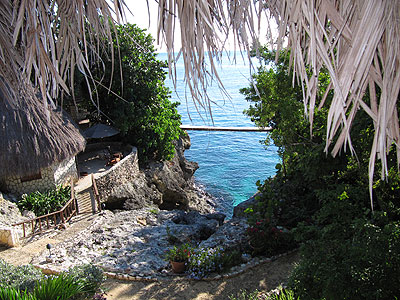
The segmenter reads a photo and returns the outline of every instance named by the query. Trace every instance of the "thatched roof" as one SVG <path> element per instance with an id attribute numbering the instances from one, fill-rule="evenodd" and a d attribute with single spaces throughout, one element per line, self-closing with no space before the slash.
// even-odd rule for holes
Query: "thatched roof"
<path id="1" fill-rule="evenodd" d="M 9 88 L 0 75 L 0 167 L 0 177 L 15 175 L 19 176 L 37 173 L 43 168 L 50 166 L 56 162 L 60 162 L 75 155 L 84 149 L 85 145 L 85 140 L 77 127 L 70 119 L 65 112 L 57 111 L 51 108 L 47 109 L 30 84 L 18 87 L 20 91 L 18 95 L 14 96 L 15 101 L 12 103 L 5 101 L 6 96 L 11 98 L 14 94 L 5 95 L 4 92 L 10 92 Z"/>

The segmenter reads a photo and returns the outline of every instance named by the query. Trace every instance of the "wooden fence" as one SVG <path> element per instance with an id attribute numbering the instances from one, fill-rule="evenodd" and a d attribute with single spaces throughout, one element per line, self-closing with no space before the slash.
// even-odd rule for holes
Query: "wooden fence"
<path id="1" fill-rule="evenodd" d="M 101 206 L 100 195 L 98 189 L 97 184 L 96 182 L 93 174 L 91 174 L 92 186 L 94 198 L 96 202 L 97 207 L 97 211 L 101 212 L 100 211 L 102 210 Z M 96 212 L 96 209 L 94 209 L 94 212 Z"/>
<path id="2" fill-rule="evenodd" d="M 74 192 L 74 184 L 71 179 L 71 199 L 59 210 L 55 212 L 44 215 L 25 221 L 14 224 L 11 226 L 22 226 L 23 232 L 23 237 L 25 237 L 43 232 L 45 230 L 49 229 L 54 228 L 69 221 L 73 216 L 77 214 L 77 204 Z"/>

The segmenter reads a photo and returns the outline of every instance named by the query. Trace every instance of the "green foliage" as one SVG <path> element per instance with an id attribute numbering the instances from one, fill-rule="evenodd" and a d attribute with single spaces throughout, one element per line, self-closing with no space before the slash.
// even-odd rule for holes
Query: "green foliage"
<path id="1" fill-rule="evenodd" d="M 26 291 L 30 292 L 34 289 L 36 282 L 42 279 L 43 276 L 40 270 L 37 269 L 30 265 L 22 266 L 15 266 L 11 265 L 0 259 L 0 288 L 11 288 L 22 291 Z"/>
<path id="2" fill-rule="evenodd" d="M 189 258 L 188 265 L 189 276 L 196 279 L 200 279 L 210 274 L 210 273 L 217 272 L 223 269 L 222 260 L 223 254 L 223 250 L 220 248 L 199 248 L 195 250 Z"/>
<path id="3" fill-rule="evenodd" d="M 56 189 L 46 191 L 42 193 L 38 191 L 28 194 L 30 195 L 24 194 L 17 204 L 20 210 L 21 211 L 26 210 L 33 211 L 36 216 L 44 215 L 58 210 L 64 206 L 70 199 L 70 186 L 62 187 L 61 185 L 56 187 Z"/>
<path id="4" fill-rule="evenodd" d="M 274 294 L 270 296 L 266 296 L 265 293 L 260 292 L 256 290 L 252 292 L 247 292 L 246 290 L 242 290 L 236 295 L 238 296 L 233 296 L 233 295 L 228 298 L 231 300 L 295 300 L 295 299 L 299 300 L 299 298 L 295 298 L 293 291 L 289 290 L 283 290 L 278 294 Z"/>
<path id="5" fill-rule="evenodd" d="M 0 300 L 38 300 L 34 296 L 30 294 L 25 291 L 21 292 L 20 290 L 10 287 L 0 287 Z"/>
<path id="6" fill-rule="evenodd" d="M 400 294 L 400 222 L 390 222 L 386 215 L 378 212 L 371 214 L 369 209 L 363 209 L 361 205 L 348 197 L 347 193 L 343 193 L 338 199 L 328 201 L 314 217 L 312 223 L 302 223 L 296 230 L 296 235 L 299 240 L 304 242 L 302 249 L 302 258 L 300 263 L 296 268 L 290 279 L 290 284 L 301 298 L 308 299 L 350 299 L 354 300 L 361 299 L 391 299 Z"/>
<path id="7" fill-rule="evenodd" d="M 167 66 L 165 62 L 157 60 L 152 37 L 143 30 L 132 24 L 117 27 L 118 43 L 114 35 L 114 53 L 116 63 L 121 57 L 121 64 L 115 64 L 113 80 L 110 84 L 112 68 L 110 59 L 111 53 L 103 53 L 102 58 L 105 66 L 93 64 L 92 71 L 94 76 L 101 84 L 94 95 L 98 100 L 99 107 L 104 114 L 114 122 L 114 126 L 120 130 L 124 141 L 138 147 L 139 155 L 141 161 L 149 159 L 171 159 L 174 154 L 174 146 L 173 141 L 177 139 L 181 133 L 180 127 L 181 118 L 177 111 L 178 103 L 170 103 L 170 92 L 164 84 L 166 77 L 165 67 Z M 81 77 L 81 82 L 76 84 L 80 89 L 81 97 L 85 99 L 90 110 L 96 109 L 89 100 L 85 81 Z M 107 121 L 102 114 L 100 117 Z M 111 93 L 107 89 L 111 87 Z"/>
<path id="8" fill-rule="evenodd" d="M 296 245 L 290 232 L 286 229 L 280 226 L 275 225 L 270 219 L 260 219 L 255 222 L 250 221 L 250 225 L 247 231 L 249 238 L 250 246 L 253 250 L 252 255 L 264 255 L 269 257 L 275 255 L 286 252 L 296 247 Z"/>
<path id="9" fill-rule="evenodd" d="M 53 299 L 62 300 L 66 300 L 71 299 L 76 296 L 82 293 L 84 289 L 84 285 L 82 281 L 76 279 L 71 276 L 65 274 L 61 274 L 57 276 L 51 276 L 39 282 L 32 293 L 35 299 L 42 300 L 55 300 Z"/>
<path id="10" fill-rule="evenodd" d="M 102 269 L 94 265 L 90 264 L 85 264 L 83 265 L 76 266 L 68 270 L 66 274 L 76 281 L 81 283 L 83 287 L 82 293 L 87 296 L 91 296 L 100 291 L 101 284 L 105 281 L 105 277 Z"/>
<path id="11" fill-rule="evenodd" d="M 288 67 L 287 55 L 282 56 L 277 65 L 272 64 L 275 54 L 264 50 L 263 56 L 266 63 L 273 65 L 270 69 L 262 67 L 254 77 L 257 88 L 252 87 L 242 90 L 251 106 L 246 112 L 259 126 L 269 126 L 273 128 L 265 143 L 268 147 L 273 141 L 278 147 L 282 163 L 277 165 L 277 175 L 258 184 L 260 193 L 254 206 L 247 210 L 250 225 L 255 225 L 258 220 L 271 219 L 274 225 L 291 229 L 301 247 L 302 259 L 291 277 L 291 286 L 302 299 L 391 299 L 400 294 L 399 286 L 400 262 L 400 237 L 399 233 L 400 211 L 400 181 L 396 161 L 395 151 L 389 152 L 389 174 L 387 182 L 376 178 L 374 188 L 374 204 L 375 212 L 371 214 L 368 186 L 369 153 L 373 140 L 374 127 L 372 122 L 364 112 L 358 113 L 351 129 L 352 145 L 357 155 L 353 156 L 349 153 L 343 152 L 335 158 L 324 152 L 326 136 L 327 113 L 323 108 L 315 113 L 312 134 L 308 123 L 303 114 L 302 93 L 298 86 L 292 87 L 292 75 Z M 318 106 L 330 78 L 322 71 L 318 78 L 322 89 L 316 100 Z M 331 100 L 331 90 L 325 100 L 328 104 Z M 369 99 L 367 94 L 362 101 L 368 104 Z M 381 168 L 378 162 L 375 168 Z"/>
<path id="12" fill-rule="evenodd" d="M 176 247 L 178 246 L 173 246 L 173 248 L 168 249 L 165 254 L 165 260 L 169 261 L 178 262 L 187 262 L 193 252 L 193 248 L 188 244 L 186 243 Z"/>
<path id="13" fill-rule="evenodd" d="M 105 278 L 102 270 L 96 266 L 90 265 L 85 265 L 77 266 L 57 276 L 46 276 L 39 270 L 30 265 L 22 266 L 14 266 L 5 262 L 0 259 L 0 299 L 25 299 L 29 300 L 64 299 L 81 299 L 90 297 L 100 290 L 100 285 L 104 282 Z"/>

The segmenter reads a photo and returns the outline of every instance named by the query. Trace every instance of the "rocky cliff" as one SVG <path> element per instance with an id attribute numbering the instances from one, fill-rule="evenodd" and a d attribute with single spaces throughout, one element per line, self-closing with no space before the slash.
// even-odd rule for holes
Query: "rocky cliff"
<path id="1" fill-rule="evenodd" d="M 191 210 L 196 210 L 205 213 L 213 212 L 214 210 L 212 201 L 210 196 L 200 190 L 195 186 L 193 178 L 194 173 L 198 168 L 198 164 L 187 160 L 184 155 L 184 151 L 190 148 L 190 139 L 188 135 L 183 135 L 176 143 L 176 148 L 174 158 L 169 161 L 154 161 L 149 163 L 146 167 L 142 168 L 132 176 L 130 180 L 122 181 L 116 180 L 112 187 L 110 186 L 106 199 L 102 199 L 105 203 L 107 208 L 113 209 L 117 208 L 130 209 L 137 209 L 152 206 L 156 206 L 162 209 L 170 210 L 174 209 Z"/>

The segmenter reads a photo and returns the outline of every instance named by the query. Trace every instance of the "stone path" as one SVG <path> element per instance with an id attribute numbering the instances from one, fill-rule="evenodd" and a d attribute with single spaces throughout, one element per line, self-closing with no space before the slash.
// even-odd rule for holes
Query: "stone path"
<path id="1" fill-rule="evenodd" d="M 108 279 L 104 286 L 107 291 L 107 300 L 117 299 L 122 300 L 135 299 L 139 300 L 156 299 L 197 299 L 201 300 L 210 299 L 229 299 L 228 297 L 239 292 L 242 288 L 251 291 L 256 289 L 264 291 L 269 291 L 277 288 L 280 284 L 285 283 L 294 265 L 298 260 L 298 256 L 295 252 L 286 256 L 281 257 L 274 261 L 270 262 L 266 262 L 247 270 L 239 275 L 230 278 L 220 279 L 215 279 L 211 281 L 195 281 L 180 277 L 166 277 L 154 282 L 139 281 L 131 282 L 112 279 Z M 69 244 L 71 240 L 78 240 L 89 228 L 96 229 L 99 215 L 80 215 L 77 220 L 75 217 L 72 224 L 68 226 L 66 230 L 59 230 L 46 234 L 39 240 L 33 240 L 26 245 L 21 247 L 8 249 L 0 249 L 0 258 L 10 263 L 17 265 L 28 264 L 41 257 L 47 253 L 46 248 L 47 242 L 54 245 L 53 253 L 59 251 Z M 130 251 L 132 256 L 143 250 L 137 246 L 136 251 Z M 142 238 L 149 237 L 149 233 L 145 230 Z M 123 241 L 123 239 L 117 239 L 117 243 Z M 145 271 L 146 267 L 141 269 Z M 144 256 L 148 254 L 142 253 Z M 137 221 L 136 217 L 133 220 Z M 107 255 L 102 256 L 107 258 Z"/>
<path id="2" fill-rule="evenodd" d="M 242 290 L 252 291 L 256 290 L 263 291 L 270 291 L 276 289 L 287 281 L 289 275 L 298 259 L 298 253 L 294 253 L 281 257 L 274 261 L 265 263 L 257 266 L 245 272 L 238 276 L 228 279 L 224 279 L 209 281 L 192 281 L 175 279 L 174 280 L 148 283 L 144 282 L 127 282 L 115 280 L 107 280 L 104 286 L 107 292 L 107 300 L 148 300 L 152 299 L 187 300 L 191 299 L 202 300 L 211 300 L 224 299 L 228 300 L 230 295 L 235 295 Z"/>
<path id="3" fill-rule="evenodd" d="M 70 226 L 65 230 L 51 230 L 47 233 L 42 234 L 39 238 L 34 236 L 27 239 L 24 245 L 18 247 L 10 248 L 0 247 L 0 258 L 11 264 L 18 265 L 23 265 L 31 263 L 32 259 L 36 256 L 45 251 L 47 243 L 48 244 L 56 245 L 72 238 L 87 228 L 92 223 L 96 216 L 89 214 L 83 214 L 73 218 Z"/>

